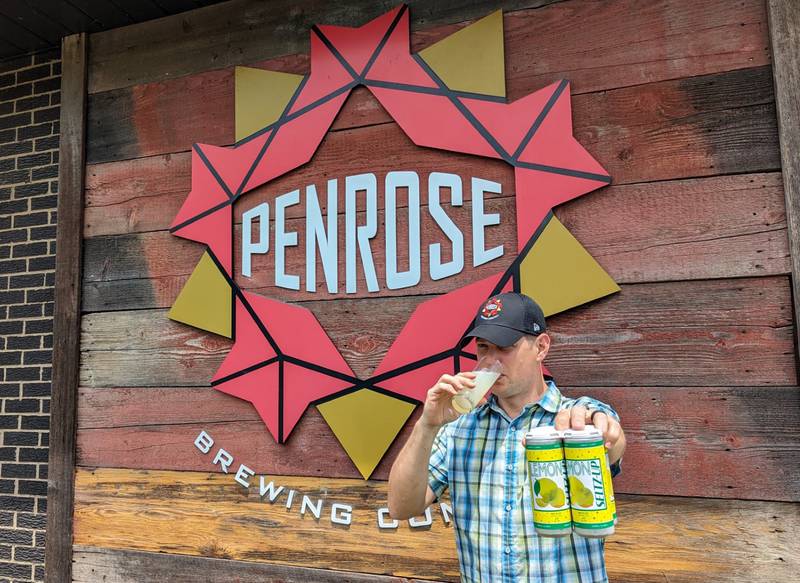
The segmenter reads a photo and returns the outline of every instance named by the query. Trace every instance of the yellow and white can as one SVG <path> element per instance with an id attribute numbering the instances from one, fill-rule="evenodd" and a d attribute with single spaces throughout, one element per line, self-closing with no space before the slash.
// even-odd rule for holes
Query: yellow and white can
<path id="1" fill-rule="evenodd" d="M 569 494 L 567 484 L 561 436 L 553 427 L 537 427 L 527 433 L 525 439 L 526 455 L 534 518 L 534 527 L 538 535 L 546 537 L 559 537 L 571 535 L 572 530 Z"/>
<path id="2" fill-rule="evenodd" d="M 604 446 L 602 433 L 593 426 L 587 426 L 583 431 L 567 430 L 563 432 L 563 438 L 568 487 L 570 494 L 573 527 L 576 534 L 591 538 L 601 538 L 614 534 L 616 519 L 616 509 L 608 457 Z"/>

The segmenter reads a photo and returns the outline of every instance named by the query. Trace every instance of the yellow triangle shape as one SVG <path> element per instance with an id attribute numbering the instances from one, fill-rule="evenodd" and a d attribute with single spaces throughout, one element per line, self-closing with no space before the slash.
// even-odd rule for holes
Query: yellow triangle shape
<path id="1" fill-rule="evenodd" d="M 294 94 L 303 77 L 298 75 L 245 67 L 235 67 L 235 139 L 238 141 L 271 124 L 277 120 Z"/>
<path id="2" fill-rule="evenodd" d="M 505 72 L 502 9 L 497 11 L 443 39 L 419 53 L 419 54 L 449 88 L 453 90 L 505 97 Z"/>
<path id="3" fill-rule="evenodd" d="M 231 287 L 207 252 L 203 256 L 177 298 L 168 314 L 169 319 L 181 322 L 200 329 L 231 338 L 231 316 L 232 298 Z"/>
<path id="4" fill-rule="evenodd" d="M 541 305 L 546 317 L 619 291 L 619 287 L 614 281 L 557 218 L 553 217 L 550 221 L 520 265 L 520 284 L 521 292 L 535 299 Z"/>
<path id="5" fill-rule="evenodd" d="M 415 408 L 414 404 L 367 389 L 362 389 L 319 405 L 318 409 L 348 455 L 364 478 L 368 479 Z"/>

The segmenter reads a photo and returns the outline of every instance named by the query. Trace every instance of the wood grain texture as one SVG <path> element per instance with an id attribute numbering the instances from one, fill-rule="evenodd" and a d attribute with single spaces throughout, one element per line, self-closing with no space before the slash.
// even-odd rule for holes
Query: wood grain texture
<path id="1" fill-rule="evenodd" d="M 326 207 L 326 181 L 332 177 L 340 179 L 367 171 L 383 174 L 392 170 L 413 168 L 424 181 L 432 171 L 456 173 L 465 178 L 464 199 L 470 200 L 469 178 L 475 176 L 504 184 L 504 193 L 514 193 L 514 168 L 498 160 L 417 147 L 402 131 L 398 125 L 392 123 L 375 126 L 329 133 L 324 137 L 313 162 L 251 191 L 235 205 L 237 222 L 241 222 L 241 212 L 261 202 L 273 199 L 276 195 L 312 184 L 317 186 L 322 206 Z M 102 235 L 167 229 L 175 215 L 168 212 L 173 206 L 176 214 L 191 187 L 191 162 L 189 153 L 171 154 L 89 166 L 87 180 L 87 202 L 86 231 L 88 237 Z M 304 215 L 298 206 L 287 207 L 287 217 L 297 218 Z M 339 208 L 344 209 L 344 190 L 340 187 Z M 345 113 L 352 110 L 349 101 L 344 107 Z M 383 196 L 379 200 L 379 208 L 383 208 Z"/>
<path id="2" fill-rule="evenodd" d="M 541 82 L 547 82 L 566 71 L 588 89 L 604 89 L 615 81 L 634 85 L 658 79 L 746 67 L 767 62 L 766 19 L 763 3 L 749 0 L 738 4 L 734 13 L 724 1 L 678 4 L 651 1 L 645 8 L 630 0 L 610 2 L 572 1 L 561 6 L 552 0 L 453 2 L 409 2 L 412 30 L 417 31 L 411 43 L 415 52 L 500 7 L 505 11 L 506 56 L 508 73 L 521 71 Z M 90 93 L 94 93 L 292 54 L 308 52 L 308 31 L 313 24 L 338 24 L 355 27 L 395 7 L 391 2 L 349 2 L 343 5 L 280 6 L 286 2 L 273 3 L 269 10 L 253 0 L 231 1 L 224 7 L 211 7 L 141 26 L 124 28 L 92 35 L 93 50 L 90 71 Z M 536 50 L 531 49 L 529 30 L 535 31 Z"/>
<path id="3" fill-rule="evenodd" d="M 796 413 L 800 408 L 800 391 L 799 387 L 659 388 L 610 389 L 596 388 L 566 389 L 564 393 L 574 397 L 589 394 L 611 404 L 619 411 L 628 442 L 623 468 L 615 486 L 620 492 L 647 494 L 789 501 L 800 502 L 800 446 L 797 439 L 800 428 Z"/>
<path id="4" fill-rule="evenodd" d="M 800 561 L 793 534 L 800 525 L 800 505 L 776 501 L 800 501 L 799 398 L 796 343 L 798 305 L 797 200 L 792 154 L 797 132 L 797 14 L 776 0 L 674 2 L 518 0 L 513 2 L 411 2 L 414 51 L 503 6 L 509 98 L 515 99 L 565 76 L 572 83 L 575 136 L 612 174 L 614 185 L 556 209 L 556 214 L 623 287 L 622 293 L 551 319 L 555 347 L 547 362 L 568 395 L 591 394 L 620 411 L 629 442 L 620 478 L 620 527 L 606 546 L 611 581 L 793 581 Z M 379 532 L 374 511 L 385 503 L 388 471 L 419 413 L 413 415 L 369 481 L 363 481 L 315 408 L 306 412 L 286 446 L 275 445 L 251 405 L 208 388 L 208 382 L 227 353 L 231 342 L 166 320 L 166 314 L 203 250 L 164 232 L 191 188 L 189 147 L 196 141 L 226 145 L 233 141 L 233 64 L 294 72 L 308 71 L 308 28 L 317 22 L 357 25 L 393 7 L 385 2 L 293 4 L 236 0 L 171 18 L 92 36 L 85 226 L 84 317 L 81 328 L 80 389 L 78 416 L 74 575 L 76 581 L 202 580 L 339 581 L 398 583 L 412 577 L 458 580 L 452 535 L 436 510 L 431 531 Z M 403 148 L 398 129 L 364 87 L 355 91 L 312 162 L 246 198 L 246 204 L 317 181 L 399 163 L 419 171 L 448 164 L 486 178 L 508 175 L 493 162 Z M 371 375 L 416 304 L 447 288 L 425 284 L 409 297 L 325 301 L 309 296 L 293 297 L 314 311 L 358 376 Z M 291 510 L 264 502 L 221 473 L 191 443 L 203 428 L 242 463 L 326 504 L 320 522 Z M 346 530 L 330 524 L 330 502 L 347 502 L 356 507 L 355 523 Z M 490 209 L 513 214 L 513 201 L 507 196 L 490 200 Z M 770 9 L 775 68 L 774 87 L 766 22 Z M 256 288 L 278 298 L 263 268 Z M 515 240 L 510 220 L 496 231 L 500 240 Z M 55 576 L 48 553 L 48 580 Z"/>
<path id="5" fill-rule="evenodd" d="M 785 197 L 789 244 L 791 251 L 791 259 L 796 337 L 796 345 L 798 349 L 798 363 L 800 364 L 800 294 L 800 160 L 797 155 L 800 150 L 800 103 L 797 98 L 800 93 L 800 7 L 799 3 L 783 0 L 768 0 L 769 23 L 774 64 L 774 77 L 782 167 L 785 190 Z"/>
<path id="6" fill-rule="evenodd" d="M 53 420 L 50 427 L 47 529 L 48 534 L 45 552 L 47 567 L 45 577 L 48 583 L 70 579 L 73 517 L 73 476 L 75 459 L 76 408 L 79 367 L 79 354 L 82 254 L 82 239 L 86 122 L 87 34 L 81 33 L 64 37 L 61 48 L 62 62 L 60 121 L 58 219 L 56 240 L 55 300 L 53 324 L 53 353 L 51 413 Z"/>
<path id="7" fill-rule="evenodd" d="M 785 231 L 784 199 L 780 173 L 716 177 L 609 187 L 556 208 L 556 215 L 617 283 L 629 283 L 785 274 L 790 271 L 788 244 Z M 85 256 L 83 310 L 89 312 L 171 306 L 202 255 L 203 247 L 163 232 L 94 237 L 85 241 Z M 487 199 L 487 212 L 500 212 L 501 224 L 486 231 L 500 244 L 515 239 L 513 198 Z M 254 263 L 253 284 L 244 286 L 283 300 L 312 299 L 326 294 L 297 293 L 270 286 L 275 269 L 267 263 L 263 271 Z M 415 293 L 450 291 L 473 272 L 468 274 L 428 283 L 414 289 Z M 304 275 L 304 223 L 291 222 L 300 231 L 299 248 L 288 272 Z M 461 225 L 468 238 L 471 228 L 468 217 Z M 401 294 L 409 290 L 382 290 L 381 295 Z M 246 209 L 260 201 L 260 192 L 255 199 L 246 201 Z M 624 208 L 626 221 L 618 220 Z M 495 261 L 483 269 L 495 269 Z M 383 247 L 379 237 L 375 248 Z M 290 207 L 295 215 L 298 207 Z"/>
<path id="8" fill-rule="evenodd" d="M 556 348 L 551 354 L 548 366 L 563 385 L 646 386 L 725 386 L 796 385 L 795 360 L 790 345 L 793 331 L 788 277 L 777 277 L 630 285 L 618 294 L 549 319 L 548 325 Z M 758 347 L 757 356 L 751 353 L 754 346 Z M 635 377 L 640 382 L 628 382 Z"/>
<path id="9" fill-rule="evenodd" d="M 766 17 L 763 2 L 752 0 L 737 3 L 735 11 L 725 0 L 705 0 L 701 2 L 674 2 L 656 1 L 643 4 L 634 0 L 618 0 L 602 2 L 574 0 L 538 9 L 507 15 L 504 21 L 509 98 L 515 99 L 538 87 L 565 78 L 571 80 L 573 92 L 583 93 L 758 66 L 770 62 L 766 41 Z M 448 28 L 420 31 L 420 46 L 439 39 Z"/>
<path id="10" fill-rule="evenodd" d="M 778 168 L 779 158 L 776 148 L 776 133 L 770 67 L 761 67 L 744 70 L 656 83 L 593 94 L 576 96 L 573 101 L 574 135 L 609 172 L 616 184 L 769 170 Z"/>
<path id="11" fill-rule="evenodd" d="M 611 405 L 620 415 L 628 440 L 622 473 L 615 481 L 615 491 L 626 493 L 769 500 L 800 501 L 800 446 L 795 438 L 800 428 L 796 413 L 800 404 L 800 390 L 796 387 L 696 387 L 566 388 L 562 392 L 571 397 L 589 395 Z M 286 445 L 275 444 L 251 404 L 207 388 L 81 388 L 80 397 L 78 443 L 78 465 L 86 467 L 120 467 L 142 469 L 209 471 L 209 460 L 195 449 L 193 441 L 204 430 L 235 457 L 259 473 L 358 478 L 359 474 L 315 408 L 308 409 Z M 372 479 L 387 480 L 391 466 L 420 414 L 416 411 L 372 475 Z"/>
<path id="12" fill-rule="evenodd" d="M 618 283 L 634 283 L 785 274 L 789 269 L 783 196 L 778 172 L 765 174 L 736 175 L 608 187 L 557 207 L 554 213 Z"/>
<path id="13" fill-rule="evenodd" d="M 273 564 L 238 561 L 214 558 L 135 551 L 112 550 L 97 547 L 77 546 L 74 553 L 73 578 L 74 583 L 93 583 L 100 581 L 107 583 L 137 583 L 143 581 L 168 581 L 172 583 L 243 583 L 255 581 L 263 583 L 422 583 L 405 578 Z"/>
<path id="14" fill-rule="evenodd" d="M 767 66 L 665 81 L 573 96 L 574 135 L 603 164 L 617 184 L 730 173 L 755 172 L 779 168 L 779 160 L 771 69 Z M 90 129 L 87 160 L 92 164 L 186 151 L 196 142 L 223 145 L 233 143 L 233 119 L 230 107 L 222 103 L 215 105 L 213 97 L 198 95 L 199 90 L 192 87 L 177 87 L 170 91 L 159 88 L 147 92 L 155 97 L 143 101 L 132 95 L 110 96 L 102 93 L 102 103 L 90 103 Z M 358 101 L 353 95 L 335 127 L 387 123 L 391 119 L 369 94 L 362 92 Z M 193 107 L 192 98 L 200 102 Z M 224 99 L 232 101 L 232 93 Z"/>
<path id="15" fill-rule="evenodd" d="M 420 209 L 420 282 L 411 288 L 387 289 L 387 272 L 385 210 L 377 211 L 376 236 L 369 242 L 379 292 L 369 292 L 360 263 L 356 276 L 356 293 L 346 293 L 345 240 L 345 214 L 338 215 L 338 264 L 336 293 L 329 293 L 321 261 L 316 261 L 316 292 L 306 291 L 307 273 L 305 235 L 306 219 L 289 219 L 284 222 L 286 231 L 298 233 L 298 245 L 285 249 L 285 273 L 300 277 L 300 290 L 291 290 L 275 285 L 275 254 L 252 255 L 251 259 L 252 277 L 241 276 L 241 227 L 234 228 L 234 261 L 238 271 L 234 278 L 240 288 L 286 302 L 388 298 L 449 292 L 479 280 L 504 272 L 516 258 L 516 221 L 513 196 L 495 200 L 486 200 L 483 205 L 484 212 L 499 215 L 501 224 L 484 228 L 484 249 L 503 247 L 503 254 L 495 260 L 475 267 L 472 236 L 472 205 L 469 201 L 447 213 L 462 233 L 464 269 L 451 277 L 435 280 L 430 275 L 430 245 L 441 244 L 443 260 L 452 259 L 452 243 L 438 227 L 428 212 L 427 206 Z M 185 281 L 195 268 L 204 250 L 200 245 L 185 240 L 176 246 L 177 238 L 166 232 L 87 239 L 87 251 L 94 259 L 85 271 L 86 283 L 126 282 L 140 285 L 144 295 L 149 287 L 155 292 L 161 283 L 163 292 L 173 290 L 172 282 Z M 151 294 L 152 304 L 133 303 L 136 297 L 120 298 L 116 295 L 115 284 L 93 286 L 84 306 L 90 312 L 93 300 L 108 301 L 100 309 L 108 309 L 121 299 L 134 308 L 172 305 L 163 295 Z M 407 209 L 398 209 L 397 230 L 397 268 L 404 271 L 409 265 Z M 356 214 L 356 224 L 366 224 L 365 212 Z"/>
<path id="16" fill-rule="evenodd" d="M 191 189 L 191 156 L 189 152 L 184 152 L 102 164 L 88 165 L 86 169 L 86 206 L 84 220 L 85 237 L 90 237 L 131 232 L 142 232 L 168 229 Z"/>
<path id="17" fill-rule="evenodd" d="M 572 94 L 583 94 L 674 79 L 687 78 L 766 65 L 770 63 L 764 3 L 757 1 L 741 2 L 734 11 L 725 1 L 682 2 L 676 3 L 656 1 L 643 5 L 633 0 L 617 0 L 603 2 L 573 0 L 540 9 L 507 14 L 504 19 L 507 94 L 511 102 L 549 84 L 565 78 L 570 81 Z M 419 32 L 412 36 L 412 47 L 418 51 L 459 27 L 448 26 Z M 358 97 L 359 124 L 376 123 L 389 117 Z M 354 122 L 341 120 L 346 126 Z"/>
<path id="18" fill-rule="evenodd" d="M 790 285 L 787 276 L 771 277 L 623 285 L 620 293 L 551 318 L 549 324 L 554 345 L 547 362 L 556 378 L 565 386 L 796 386 Z M 81 381 L 84 386 L 206 386 L 228 351 L 230 341 L 168 320 L 164 309 L 87 314 L 83 319 L 81 342 Z M 362 379 L 376 367 L 405 321 L 400 318 L 425 296 L 380 299 L 380 309 L 356 309 L 362 318 L 371 318 L 371 326 L 360 327 L 341 317 L 342 302 L 307 302 L 336 346 Z"/>
<path id="19" fill-rule="evenodd" d="M 137 26 L 124 27 L 91 35 L 92 49 L 90 67 L 89 92 L 93 93 L 235 65 L 244 64 L 288 54 L 307 53 L 310 28 L 316 24 L 358 26 L 396 7 L 391 0 L 357 0 L 344 3 L 307 3 L 300 5 L 289 0 L 280 0 L 267 5 L 257 0 L 233 0 L 222 5 L 212 6 Z M 417 0 L 409 0 L 412 27 L 418 28 L 479 18 L 499 8 L 507 10 L 544 6 L 560 0 L 532 0 L 502 1 L 450 0 L 433 3 Z"/>
<path id="20" fill-rule="evenodd" d="M 151 472 L 109 469 L 92 471 L 79 470 L 76 477 L 76 544 L 85 546 L 191 555 L 310 567 L 336 565 L 338 569 L 386 575 L 457 580 L 457 566 L 452 530 L 445 527 L 435 506 L 431 530 L 415 532 L 404 522 L 396 531 L 380 532 L 373 514 L 386 501 L 385 483 L 269 476 L 276 483 L 325 502 L 319 523 L 310 515 L 301 518 L 297 506 L 288 512 L 284 506 L 285 493 L 273 505 L 235 483 L 231 475 L 187 472 Z M 611 580 L 651 582 L 669 580 L 708 582 L 790 581 L 799 557 L 792 536 L 800 524 L 798 505 L 785 503 L 634 496 L 621 495 L 618 504 L 619 523 L 615 535 L 606 541 L 607 566 Z M 354 520 L 348 529 L 333 528 L 328 517 L 331 502 L 352 503 Z"/>
<path id="21" fill-rule="evenodd" d="M 769 61 L 763 3 L 751 0 L 739 4 L 735 13 L 724 0 L 712 0 L 701 3 L 651 2 L 645 10 L 633 0 L 620 0 L 602 3 L 580 0 L 540 9 L 519 11 L 505 15 L 507 92 L 512 101 L 562 78 L 570 79 L 577 94 L 766 65 Z M 100 93 L 90 97 L 89 161 L 98 162 L 187 150 L 192 142 L 228 144 L 234 141 L 233 118 L 233 69 L 229 68 L 149 83 L 135 83 L 133 87 Z M 234 64 L 251 64 L 256 67 L 302 74 L 309 70 L 307 57 L 303 54 L 278 53 L 285 55 L 267 60 L 236 60 Z M 353 115 L 339 117 L 336 128 L 373 123 L 387 119 L 384 110 L 363 99 L 365 92 L 356 99 Z M 458 25 L 429 29 L 414 36 L 412 50 L 422 49 L 458 29 Z M 160 50 L 167 61 L 171 56 L 164 47 L 148 45 L 148 50 Z M 136 70 L 142 63 L 129 63 L 124 72 Z M 366 20 L 364 15 L 351 18 L 352 25 Z M 264 46 L 270 42 L 260 33 L 256 40 Z M 296 32 L 305 43 L 309 29 Z M 263 25 L 268 28 L 275 25 L 274 16 Z M 584 33 L 576 35 L 567 31 L 579 28 Z M 349 3 L 343 10 L 353 10 Z M 492 11 L 487 5 L 484 15 Z"/>
<path id="22" fill-rule="evenodd" d="M 381 536 L 377 521 L 377 509 L 386 506 L 386 483 L 271 475 L 267 480 L 285 488 L 273 505 L 259 498 L 259 477 L 252 478 L 252 486 L 248 491 L 233 481 L 233 475 L 198 472 L 144 472 L 125 470 L 79 470 L 76 476 L 76 544 L 146 551 L 159 550 L 177 554 L 206 556 L 318 568 L 335 567 L 339 570 L 387 575 L 454 580 L 458 572 L 452 529 L 444 524 L 437 506 L 431 528 L 413 529 L 406 522 Z M 333 502 L 352 506 L 352 525 L 333 526 L 330 519 Z M 312 514 L 300 515 L 303 494 L 314 502 L 323 499 L 321 518 L 317 521 Z M 286 508 L 289 488 L 296 491 L 291 509 Z M 419 549 L 428 546 L 426 557 L 419 557 Z M 115 502 L 108 498 L 112 490 L 116 491 Z"/>
<path id="23" fill-rule="evenodd" d="M 235 206 L 248 208 L 257 201 L 313 183 L 322 188 L 324 180 L 332 175 L 339 178 L 368 170 L 378 172 L 411 166 L 423 176 L 433 170 L 476 176 L 504 183 L 506 193 L 514 193 L 512 171 L 503 162 L 415 147 L 394 123 L 330 133 L 324 139 L 312 163 L 251 192 Z M 85 230 L 87 237 L 167 229 L 191 188 L 191 161 L 187 152 L 89 166 L 87 172 L 87 202 Z M 302 216 L 296 208 L 290 207 L 288 217 Z M 659 189 L 671 189 L 671 184 L 662 184 Z M 733 182 L 729 187 L 739 189 L 743 187 Z M 734 182 L 743 178 L 731 177 Z"/>

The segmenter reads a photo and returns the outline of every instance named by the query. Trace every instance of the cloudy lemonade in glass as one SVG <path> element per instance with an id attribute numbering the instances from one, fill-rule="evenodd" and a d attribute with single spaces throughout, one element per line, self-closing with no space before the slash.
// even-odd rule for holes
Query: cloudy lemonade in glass
<path id="1" fill-rule="evenodd" d="M 462 391 L 453 397 L 452 402 L 452 406 L 455 411 L 461 414 L 465 414 L 474 409 L 496 381 L 502 373 L 502 366 L 499 361 L 495 361 L 487 365 L 479 363 L 477 368 L 473 371 L 476 376 L 474 380 L 476 386 L 471 389 Z"/>

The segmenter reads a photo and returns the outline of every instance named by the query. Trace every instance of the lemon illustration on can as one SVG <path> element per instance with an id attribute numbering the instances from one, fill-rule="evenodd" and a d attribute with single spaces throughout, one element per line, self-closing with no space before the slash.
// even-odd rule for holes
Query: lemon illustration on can
<path id="1" fill-rule="evenodd" d="M 586 508 L 593 506 L 594 502 L 593 492 L 585 486 L 581 480 L 574 476 L 569 476 L 569 487 L 571 498 L 576 505 Z"/>
<path id="2" fill-rule="evenodd" d="M 534 492 L 537 497 L 536 502 L 539 506 L 544 507 L 550 506 L 557 508 L 564 506 L 566 499 L 564 491 L 552 480 L 548 478 L 538 478 L 534 484 Z"/>

